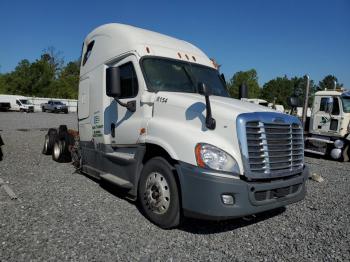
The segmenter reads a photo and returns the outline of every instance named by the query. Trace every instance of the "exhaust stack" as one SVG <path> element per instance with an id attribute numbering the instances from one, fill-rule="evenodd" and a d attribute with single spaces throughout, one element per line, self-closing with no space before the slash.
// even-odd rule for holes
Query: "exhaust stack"
<path id="1" fill-rule="evenodd" d="M 248 88 L 245 83 L 242 83 L 242 85 L 240 85 L 239 92 L 239 99 L 241 100 L 243 98 L 248 98 Z"/>
<path id="2" fill-rule="evenodd" d="M 304 103 L 302 115 L 302 122 L 304 129 L 305 127 L 305 126 L 307 115 L 308 104 L 309 96 L 310 83 L 310 79 L 308 75 L 305 76 L 307 82 L 306 83 L 305 95 L 304 99 Z"/>

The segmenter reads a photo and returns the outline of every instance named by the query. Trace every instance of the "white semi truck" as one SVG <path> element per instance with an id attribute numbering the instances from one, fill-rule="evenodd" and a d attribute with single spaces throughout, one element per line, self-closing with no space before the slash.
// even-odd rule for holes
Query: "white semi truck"
<path id="1" fill-rule="evenodd" d="M 305 138 L 305 151 L 311 153 L 329 156 L 335 160 L 348 161 L 350 154 L 349 145 L 350 147 L 350 92 L 338 89 L 332 90 L 316 91 L 314 99 L 307 136 Z"/>
<path id="2" fill-rule="evenodd" d="M 279 113 L 268 108 L 230 98 L 225 83 L 210 59 L 199 49 L 190 43 L 161 34 L 122 24 L 106 24 L 92 31 L 86 38 L 83 45 L 79 88 L 78 115 L 79 137 L 74 145 L 65 128 L 61 127 L 59 131 L 49 130 L 43 152 L 50 153 L 55 160 L 62 161 L 69 150 L 75 163 L 82 172 L 95 178 L 110 182 L 126 190 L 131 198 L 139 201 L 146 217 L 159 226 L 165 228 L 177 227 L 183 216 L 213 219 L 217 220 L 245 216 L 284 206 L 302 200 L 306 192 L 305 184 L 308 177 L 308 171 L 304 164 L 303 127 L 297 117 Z"/>

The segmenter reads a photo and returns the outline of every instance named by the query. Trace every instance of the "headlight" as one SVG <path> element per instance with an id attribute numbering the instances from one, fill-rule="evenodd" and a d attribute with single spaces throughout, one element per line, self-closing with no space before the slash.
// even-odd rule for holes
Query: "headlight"
<path id="1" fill-rule="evenodd" d="M 216 170 L 230 172 L 239 173 L 239 168 L 238 164 L 234 158 L 224 151 L 214 146 L 208 144 L 202 143 L 198 143 L 195 148 L 195 153 L 197 165 L 201 167 L 208 168 Z"/>
<path id="2" fill-rule="evenodd" d="M 335 143 L 334 144 L 335 148 L 336 148 L 340 149 L 344 147 L 344 142 L 341 140 L 337 140 L 333 142 Z"/>

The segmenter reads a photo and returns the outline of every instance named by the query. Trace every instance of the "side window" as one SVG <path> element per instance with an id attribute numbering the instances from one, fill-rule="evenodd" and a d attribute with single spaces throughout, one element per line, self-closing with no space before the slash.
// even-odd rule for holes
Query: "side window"
<path id="1" fill-rule="evenodd" d="M 131 98 L 136 96 L 138 92 L 138 83 L 135 70 L 134 69 L 132 62 L 129 62 L 125 64 L 120 66 L 119 65 L 120 70 L 120 74 L 121 94 L 122 92 L 123 96 L 119 98 Z"/>
<path id="2" fill-rule="evenodd" d="M 16 104 L 20 106 L 21 106 L 21 102 L 20 104 L 19 100 L 16 100 Z"/>
<path id="3" fill-rule="evenodd" d="M 339 102 L 338 98 L 334 98 L 333 106 L 332 111 L 332 115 L 339 115 L 340 113 L 339 106 Z"/>
<path id="4" fill-rule="evenodd" d="M 87 46 L 87 48 L 83 58 L 83 66 L 85 65 L 87 61 L 91 54 L 95 41 L 94 40 L 90 42 Z"/>
<path id="5" fill-rule="evenodd" d="M 327 100 L 328 98 L 327 97 L 323 97 L 322 99 L 321 97 L 320 107 L 319 111 L 325 111 L 326 110 Z"/>

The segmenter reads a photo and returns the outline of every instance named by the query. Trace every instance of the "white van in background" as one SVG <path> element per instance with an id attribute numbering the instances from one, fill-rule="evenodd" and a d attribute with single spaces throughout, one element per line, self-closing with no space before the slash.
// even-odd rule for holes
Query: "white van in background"
<path id="1" fill-rule="evenodd" d="M 13 95 L 0 95 L 0 102 L 1 104 L 5 104 L 9 103 L 10 105 L 11 106 L 7 109 L 13 111 L 30 112 L 34 112 L 34 105 L 29 101 L 27 97 L 23 96 Z"/>

